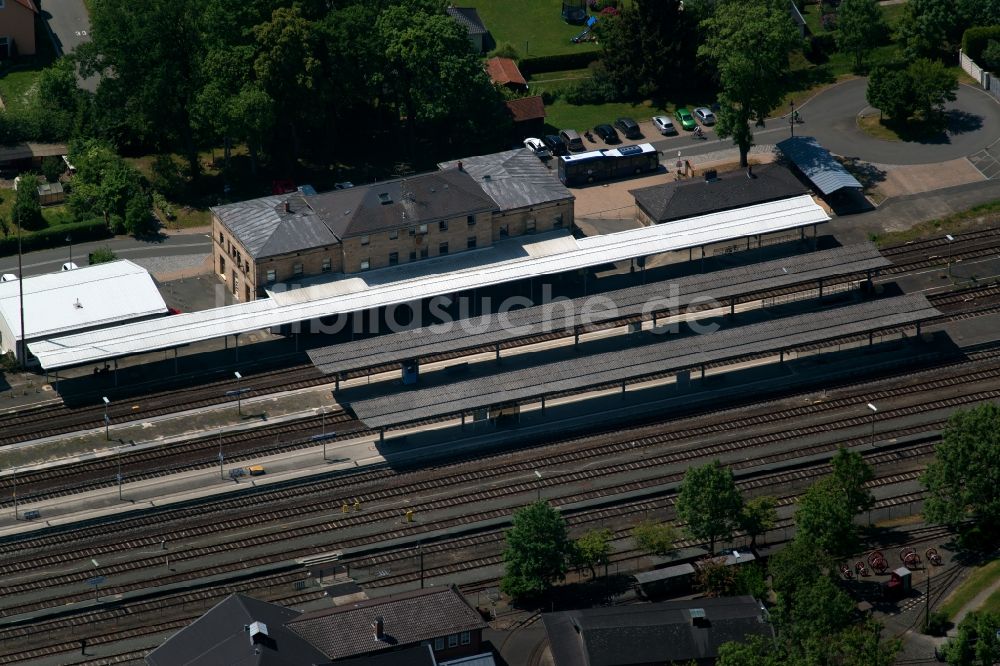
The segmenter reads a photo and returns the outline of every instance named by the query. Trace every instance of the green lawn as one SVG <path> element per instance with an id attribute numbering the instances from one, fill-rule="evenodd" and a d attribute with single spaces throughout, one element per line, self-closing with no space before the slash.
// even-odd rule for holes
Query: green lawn
<path id="1" fill-rule="evenodd" d="M 40 19 L 36 19 L 36 56 L 19 58 L 15 67 L 16 71 L 10 71 L 5 67 L 0 68 L 0 96 L 7 108 L 17 109 L 25 107 L 26 97 L 34 87 L 42 69 L 55 60 L 54 48 L 47 32 L 41 24 Z"/>
<path id="2" fill-rule="evenodd" d="M 653 107 L 651 101 L 640 104 L 620 103 L 612 103 L 588 105 L 572 105 L 559 98 L 554 103 L 546 107 L 546 125 L 557 131 L 561 129 L 575 129 L 581 133 L 587 129 L 603 123 L 612 123 L 617 117 L 624 116 L 631 117 L 637 121 L 647 120 L 652 116 L 666 113 L 665 110 Z"/>
<path id="3" fill-rule="evenodd" d="M 1000 575 L 1000 559 L 995 559 L 975 569 L 962 584 L 951 593 L 938 610 L 947 614 L 948 618 L 953 618 L 961 608 L 974 598 L 979 592 L 997 580 Z M 986 604 L 993 603 L 995 607 L 1000 600 L 996 598 L 998 594 L 992 594 Z"/>
<path id="4" fill-rule="evenodd" d="M 561 19 L 561 0 L 472 0 L 461 5 L 474 7 L 497 44 L 511 43 L 521 56 L 542 56 L 594 50 L 600 47 L 594 42 L 573 44 L 570 39 L 584 30 L 582 26 L 569 25 Z"/>

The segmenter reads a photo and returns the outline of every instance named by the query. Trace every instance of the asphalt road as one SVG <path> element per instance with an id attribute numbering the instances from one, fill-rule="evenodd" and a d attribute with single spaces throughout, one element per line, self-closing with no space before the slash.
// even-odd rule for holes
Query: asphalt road
<path id="1" fill-rule="evenodd" d="M 61 55 L 71 53 L 81 44 L 90 40 L 90 26 L 89 15 L 82 0 L 44 0 L 41 10 L 41 15 L 46 21 L 53 37 L 57 54 Z M 96 90 L 99 77 L 92 77 L 81 81 L 81 85 L 92 92 Z"/>
<path id="2" fill-rule="evenodd" d="M 211 241 L 206 234 L 181 234 L 166 236 L 156 241 L 142 241 L 126 237 L 76 244 L 72 246 L 73 261 L 80 267 L 87 265 L 87 254 L 99 248 L 110 247 L 121 259 L 180 256 L 211 252 Z M 33 252 L 23 255 L 22 263 L 25 275 L 31 276 L 60 270 L 62 264 L 70 260 L 70 246 Z M 0 257 L 0 273 L 17 273 L 17 256 Z"/>

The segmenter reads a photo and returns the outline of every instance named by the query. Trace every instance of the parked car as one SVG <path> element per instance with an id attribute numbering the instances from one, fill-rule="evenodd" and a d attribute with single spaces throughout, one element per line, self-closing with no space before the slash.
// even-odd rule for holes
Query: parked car
<path id="1" fill-rule="evenodd" d="M 642 135 L 638 124 L 634 119 L 626 117 L 618 117 L 614 123 L 614 127 L 623 133 L 626 138 L 634 140 L 642 137 Z"/>
<path id="2" fill-rule="evenodd" d="M 694 113 L 697 118 L 702 124 L 707 126 L 714 125 L 716 121 L 716 118 L 714 114 L 709 108 L 704 107 L 700 107 L 695 109 Z"/>
<path id="3" fill-rule="evenodd" d="M 9 273 L 5 273 L 0 276 L 0 282 L 17 281 L 17 275 Z"/>
<path id="4" fill-rule="evenodd" d="M 602 124 L 595 127 L 594 131 L 605 143 L 612 144 L 620 143 L 620 139 L 616 131 L 611 125 L 606 124 Z"/>
<path id="5" fill-rule="evenodd" d="M 525 147 L 533 152 L 535 156 L 545 159 L 551 156 L 551 152 L 541 140 L 537 138 L 526 138 L 523 142 Z"/>
<path id="6" fill-rule="evenodd" d="M 676 134 L 677 132 L 676 128 L 668 116 L 654 116 L 651 120 L 655 128 L 663 135 Z"/>
<path id="7" fill-rule="evenodd" d="M 694 130 L 696 123 L 694 118 L 690 112 L 686 107 L 680 107 L 675 111 L 674 115 L 677 120 L 685 130 Z"/>
<path id="8" fill-rule="evenodd" d="M 580 152 L 586 150 L 582 139 L 576 130 L 568 129 L 564 129 L 559 132 L 559 136 L 570 152 Z"/>
<path id="9" fill-rule="evenodd" d="M 567 154 L 568 152 L 567 148 L 560 137 L 556 135 L 544 135 L 542 139 L 543 144 L 548 148 L 552 155 L 557 156 L 562 156 Z"/>

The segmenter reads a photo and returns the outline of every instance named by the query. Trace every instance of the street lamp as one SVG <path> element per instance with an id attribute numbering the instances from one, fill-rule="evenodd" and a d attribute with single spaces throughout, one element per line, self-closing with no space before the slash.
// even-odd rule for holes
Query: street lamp
<path id="1" fill-rule="evenodd" d="M 536 489 L 536 501 L 540 501 L 540 494 L 542 475 L 538 470 L 534 470 L 534 475 L 538 478 L 539 483 Z"/>
<path id="2" fill-rule="evenodd" d="M 103 396 L 102 399 L 104 403 L 104 418 L 106 429 L 106 440 L 110 440 L 109 433 L 109 427 L 110 421 L 108 413 L 108 407 L 111 401 L 105 396 Z"/>
<path id="3" fill-rule="evenodd" d="M 794 120 L 795 112 L 794 101 L 793 98 L 790 102 L 790 112 L 789 116 L 790 136 L 794 138 Z"/>
<path id="4" fill-rule="evenodd" d="M 948 242 L 948 276 L 951 277 L 952 275 L 952 256 L 953 258 L 952 242 L 954 241 L 954 237 L 950 234 L 946 234 L 945 238 Z"/>
<path id="5" fill-rule="evenodd" d="M 72 243 L 72 238 L 70 234 L 67 234 L 66 239 L 66 241 L 69 245 L 69 261 L 72 265 L 73 262 Z"/>
<path id="6" fill-rule="evenodd" d="M 242 417 L 241 400 L 242 393 L 248 390 L 240 387 L 240 383 L 242 379 L 242 374 L 237 371 L 233 373 L 237 381 L 237 389 L 234 391 L 227 391 L 225 395 L 228 397 L 236 396 L 238 401 L 238 414 Z"/>
<path id="7" fill-rule="evenodd" d="M 321 409 L 322 434 L 317 435 L 313 435 L 310 440 L 314 442 L 319 441 L 323 441 L 323 458 L 325 462 L 327 459 L 327 441 L 336 437 L 337 436 L 336 432 L 327 433 L 325 426 L 325 407 Z"/>
<path id="8" fill-rule="evenodd" d="M 872 411 L 871 430 L 871 446 L 874 446 L 875 442 L 875 430 L 876 424 L 875 420 L 878 409 L 873 403 L 869 402 L 866 406 Z"/>

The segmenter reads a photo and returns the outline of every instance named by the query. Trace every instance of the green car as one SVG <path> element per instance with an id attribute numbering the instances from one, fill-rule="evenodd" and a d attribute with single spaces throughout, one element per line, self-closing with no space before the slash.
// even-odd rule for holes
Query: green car
<path id="1" fill-rule="evenodd" d="M 675 111 L 674 115 L 677 120 L 685 130 L 694 130 L 696 126 L 696 122 L 690 111 L 685 107 L 681 107 Z"/>

